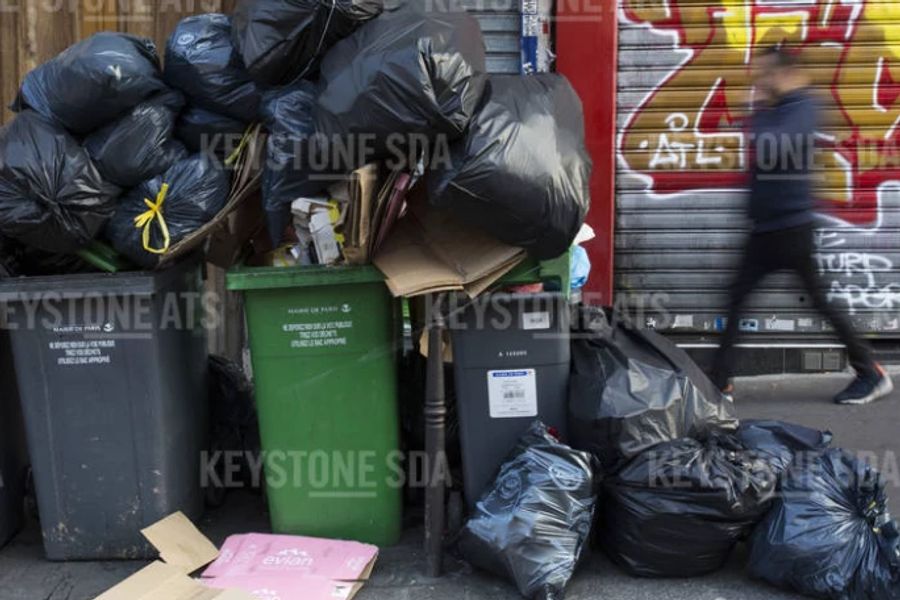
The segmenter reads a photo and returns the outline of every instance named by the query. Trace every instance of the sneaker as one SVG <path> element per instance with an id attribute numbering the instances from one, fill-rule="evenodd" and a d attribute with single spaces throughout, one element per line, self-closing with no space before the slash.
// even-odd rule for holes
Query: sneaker
<path id="1" fill-rule="evenodd" d="M 843 391 L 836 396 L 834 400 L 837 404 L 848 405 L 862 405 L 871 403 L 890 394 L 894 388 L 891 378 L 880 365 L 876 365 L 875 373 L 860 375 Z"/>
<path id="2" fill-rule="evenodd" d="M 734 385 L 731 383 L 729 383 L 721 389 L 721 392 L 727 402 L 734 403 Z"/>

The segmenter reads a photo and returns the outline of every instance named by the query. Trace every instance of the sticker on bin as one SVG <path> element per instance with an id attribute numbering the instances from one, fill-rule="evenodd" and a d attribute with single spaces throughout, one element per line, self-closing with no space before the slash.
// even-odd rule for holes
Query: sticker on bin
<path id="1" fill-rule="evenodd" d="M 551 323 L 550 313 L 545 311 L 540 312 L 526 312 L 522 314 L 522 330 L 541 330 L 550 329 Z"/>
<path id="2" fill-rule="evenodd" d="M 535 369 L 520 369 L 516 370 L 494 370 L 487 373 L 488 383 L 490 418 L 513 418 L 534 417 L 538 416 L 536 375 Z"/>

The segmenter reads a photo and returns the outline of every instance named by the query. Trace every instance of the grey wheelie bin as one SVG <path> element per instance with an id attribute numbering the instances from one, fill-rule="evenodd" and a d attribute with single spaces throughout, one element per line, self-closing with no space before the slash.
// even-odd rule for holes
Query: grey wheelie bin
<path id="1" fill-rule="evenodd" d="M 564 437 L 567 424 L 567 397 L 570 366 L 570 311 L 566 296 L 561 293 L 511 294 L 496 293 L 479 297 L 448 316 L 448 324 L 452 337 L 455 381 L 459 418 L 464 494 L 468 506 L 472 507 L 497 474 L 499 468 L 522 434 L 535 419 L 540 419 Z"/>
<path id="2" fill-rule="evenodd" d="M 5 307 L 47 558 L 53 560 L 137 559 L 155 556 L 139 530 L 178 510 L 197 519 L 204 508 L 200 485 L 202 452 L 207 447 L 206 386 L 207 362 L 203 291 L 200 264 L 191 260 L 164 271 L 19 278 L 0 280 L 0 297 Z"/>
<path id="3" fill-rule="evenodd" d="M 25 481 L 27 474 L 27 458 L 22 420 L 15 384 L 8 338 L 4 331 L 0 331 L 0 381 L 3 385 L 0 389 L 0 549 L 18 532 L 22 525 Z"/>

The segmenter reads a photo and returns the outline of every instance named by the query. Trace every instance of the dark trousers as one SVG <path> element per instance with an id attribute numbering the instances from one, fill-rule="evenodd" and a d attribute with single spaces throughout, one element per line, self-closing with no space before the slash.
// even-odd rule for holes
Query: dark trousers
<path id="1" fill-rule="evenodd" d="M 874 363 L 869 350 L 856 334 L 848 317 L 835 306 L 828 302 L 814 256 L 814 229 L 811 225 L 778 231 L 752 234 L 745 249 L 741 266 L 731 289 L 727 322 L 714 363 L 713 380 L 720 388 L 724 388 L 734 369 L 734 346 L 739 334 L 739 320 L 746 299 L 766 275 L 781 270 L 788 270 L 797 273 L 814 305 L 830 322 L 841 343 L 846 346 L 850 363 L 859 374 L 870 374 L 874 369 Z"/>

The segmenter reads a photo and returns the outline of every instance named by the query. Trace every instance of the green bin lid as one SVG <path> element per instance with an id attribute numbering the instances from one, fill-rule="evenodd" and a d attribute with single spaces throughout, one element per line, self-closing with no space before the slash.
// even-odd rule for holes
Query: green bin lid
<path id="1" fill-rule="evenodd" d="M 285 267 L 252 267 L 242 266 L 229 271 L 226 278 L 227 288 L 234 291 L 289 288 L 379 283 L 384 283 L 384 276 L 374 266 L 307 266 Z"/>

